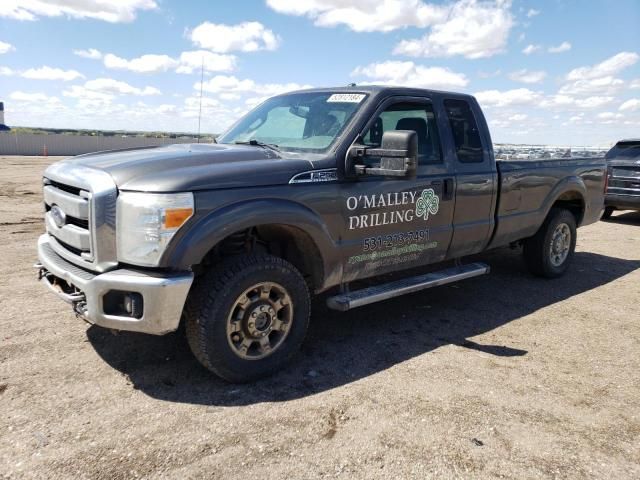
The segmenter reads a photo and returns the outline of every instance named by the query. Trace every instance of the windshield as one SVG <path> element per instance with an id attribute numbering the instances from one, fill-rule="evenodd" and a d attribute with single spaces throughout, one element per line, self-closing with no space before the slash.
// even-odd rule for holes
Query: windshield
<path id="1" fill-rule="evenodd" d="M 218 143 L 240 143 L 252 141 L 274 145 L 281 149 L 320 152 L 326 151 L 340 133 L 366 97 L 366 93 L 312 93 L 297 93 L 275 97 L 267 100 L 246 115 L 227 132 L 217 139 Z"/>

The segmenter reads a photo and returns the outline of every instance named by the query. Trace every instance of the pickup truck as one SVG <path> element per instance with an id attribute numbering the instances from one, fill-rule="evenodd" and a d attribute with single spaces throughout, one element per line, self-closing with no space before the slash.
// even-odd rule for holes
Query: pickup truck
<path id="1" fill-rule="evenodd" d="M 633 210 L 640 211 L 640 139 L 619 140 L 605 155 L 608 168 L 608 184 L 605 199 L 605 208 L 602 219 L 610 218 L 614 210 Z"/>
<path id="2" fill-rule="evenodd" d="M 303 90 L 270 98 L 236 122 L 212 144 L 177 145 L 85 154 L 50 165 L 43 174 L 46 232 L 38 240 L 38 279 L 72 306 L 79 318 L 109 329 L 165 334 L 184 326 L 190 348 L 203 365 L 231 383 L 258 379 L 283 366 L 302 344 L 310 318 L 310 294 L 326 293 L 329 307 L 342 311 L 400 295 L 488 273 L 490 267 L 478 262 L 463 264 L 462 257 L 502 246 L 522 246 L 526 263 L 533 274 L 551 278 L 565 274 L 574 254 L 577 227 L 598 221 L 603 211 L 606 171 L 605 158 L 496 161 L 486 120 L 474 96 L 411 88 L 353 86 Z M 414 275 L 353 290 L 353 281 L 411 269 Z M 443 265 L 415 275 L 415 268 L 449 261 Z"/>

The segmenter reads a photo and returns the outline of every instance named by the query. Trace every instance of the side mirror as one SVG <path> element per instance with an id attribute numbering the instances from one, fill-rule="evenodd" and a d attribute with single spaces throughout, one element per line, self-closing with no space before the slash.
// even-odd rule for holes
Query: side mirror
<path id="1" fill-rule="evenodd" d="M 352 172 L 358 175 L 372 175 L 411 178 L 415 178 L 417 170 L 417 158 L 418 146 L 417 135 L 415 131 L 401 130 L 391 130 L 383 134 L 380 148 L 371 148 L 355 145 L 350 148 L 347 154 L 346 172 Z M 364 164 L 364 158 L 379 159 L 379 161 L 369 165 Z"/>

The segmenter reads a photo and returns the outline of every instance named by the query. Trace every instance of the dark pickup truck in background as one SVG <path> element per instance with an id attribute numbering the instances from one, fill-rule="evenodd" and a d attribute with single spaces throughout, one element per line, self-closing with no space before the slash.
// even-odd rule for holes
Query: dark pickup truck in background
<path id="1" fill-rule="evenodd" d="M 640 139 L 620 140 L 605 156 L 608 168 L 608 185 L 605 200 L 605 209 L 603 215 L 604 219 L 611 217 L 614 210 L 640 210 Z"/>
<path id="2" fill-rule="evenodd" d="M 490 268 L 482 263 L 461 264 L 462 257 L 505 245 L 522 245 L 526 262 L 532 273 L 551 278 L 565 273 L 576 245 L 576 227 L 596 222 L 603 210 L 606 166 L 604 158 L 495 161 L 488 125 L 475 98 L 461 94 L 404 88 L 354 86 L 294 92 L 271 98 L 243 117 L 213 144 L 180 145 L 88 154 L 53 164 L 44 173 L 44 189 L 46 232 L 38 241 L 39 278 L 87 321 L 107 328 L 161 334 L 176 330 L 183 321 L 190 347 L 201 363 L 230 382 L 256 379 L 279 368 L 303 343 L 310 316 L 310 294 L 334 289 L 327 305 L 343 311 L 387 298 L 487 273 Z M 440 270 L 351 291 L 352 281 L 455 259 Z"/>

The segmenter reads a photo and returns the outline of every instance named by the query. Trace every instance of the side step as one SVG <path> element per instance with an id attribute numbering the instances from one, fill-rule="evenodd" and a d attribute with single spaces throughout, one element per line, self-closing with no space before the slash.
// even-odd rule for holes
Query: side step
<path id="1" fill-rule="evenodd" d="M 347 311 L 354 308 L 426 289 L 489 273 L 491 267 L 482 263 L 473 263 L 467 265 L 454 267 L 435 272 L 424 274 L 370 287 L 347 293 L 338 294 L 327 299 L 327 306 L 332 309 L 342 311 Z"/>

